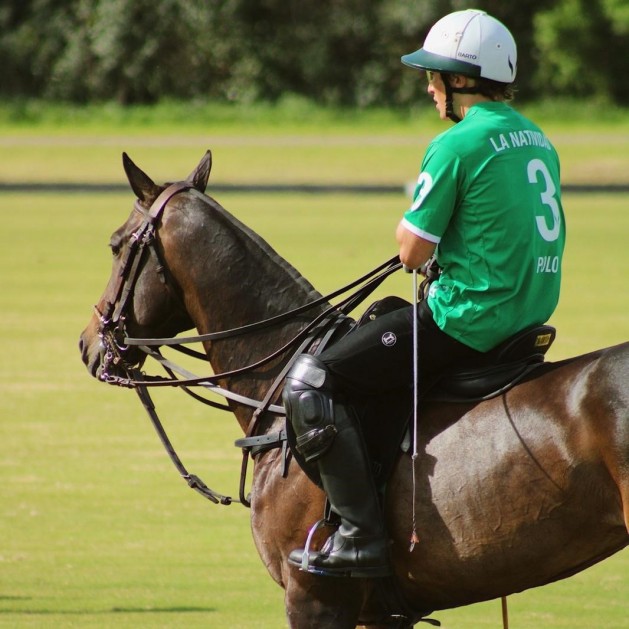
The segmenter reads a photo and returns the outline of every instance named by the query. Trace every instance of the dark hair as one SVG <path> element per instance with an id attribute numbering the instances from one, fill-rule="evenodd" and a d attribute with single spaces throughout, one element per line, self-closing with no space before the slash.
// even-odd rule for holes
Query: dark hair
<path id="1" fill-rule="evenodd" d="M 467 77 L 475 80 L 475 93 L 479 93 L 488 98 L 495 101 L 509 101 L 513 100 L 515 96 L 516 88 L 513 83 L 505 83 L 481 77 Z M 452 73 L 441 73 L 444 80 L 450 81 L 450 77 Z"/>
<path id="2" fill-rule="evenodd" d="M 476 78 L 476 84 L 479 93 L 493 100 L 510 101 L 514 99 L 516 89 L 513 83 L 504 83 L 484 78 Z"/>

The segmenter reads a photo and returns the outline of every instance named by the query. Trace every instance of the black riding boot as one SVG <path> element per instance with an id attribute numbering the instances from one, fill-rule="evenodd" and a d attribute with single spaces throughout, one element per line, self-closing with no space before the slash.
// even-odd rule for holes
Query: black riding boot
<path id="1" fill-rule="evenodd" d="M 340 516 L 341 524 L 319 552 L 313 552 L 304 560 L 305 549 L 298 549 L 290 553 L 289 562 L 314 573 L 335 576 L 378 577 L 390 574 L 388 542 L 385 532 L 382 514 L 368 458 L 359 428 L 346 407 L 332 400 L 329 374 L 324 364 L 312 356 L 304 355 L 298 359 L 288 375 L 284 393 L 284 403 L 297 438 L 297 448 L 307 461 L 317 461 L 322 483 L 333 511 Z"/>

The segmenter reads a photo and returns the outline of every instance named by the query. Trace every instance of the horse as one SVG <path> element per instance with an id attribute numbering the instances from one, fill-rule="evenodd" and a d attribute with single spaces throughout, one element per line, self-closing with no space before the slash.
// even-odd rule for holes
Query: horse
<path id="1" fill-rule="evenodd" d="M 258 553 L 272 578 L 284 589 L 287 624 L 293 629 L 312 627 L 344 629 L 361 625 L 411 627 L 432 612 L 502 597 L 568 577 L 624 549 L 629 540 L 629 342 L 551 364 L 499 395 L 480 401 L 428 401 L 422 405 L 415 458 L 399 449 L 387 482 L 384 506 L 393 572 L 388 590 L 396 600 L 392 605 L 380 579 L 323 577 L 290 565 L 286 559 L 292 550 L 303 546 L 308 532 L 325 510 L 325 494 L 281 447 L 260 448 L 254 457 L 250 499 L 252 533 Z M 278 401 L 281 385 L 271 394 L 270 383 L 282 378 L 288 357 L 276 351 L 329 309 L 330 303 L 264 240 L 205 193 L 211 167 L 209 150 L 188 178 L 174 185 L 158 185 L 125 155 L 122 162 L 137 201 L 127 221 L 112 234 L 113 273 L 79 342 L 82 359 L 91 374 L 104 380 L 125 376 L 146 357 L 137 345 L 125 345 L 124 338 L 168 338 L 195 327 L 203 340 L 204 353 L 222 387 L 236 396 L 227 403 L 244 433 L 250 432 L 253 417 L 257 412 L 256 435 L 280 434 L 286 418 L 271 404 L 260 413 L 241 399 Z M 139 254 L 134 248 L 148 233 L 152 239 L 151 253 Z M 314 309 L 283 319 L 282 314 L 311 303 Z M 409 545 L 413 529 L 411 513 L 415 514 L 419 541 Z M 234 335 L 220 332 L 240 329 L 248 332 Z M 271 327 L 257 327 L 259 321 L 272 321 Z M 243 365 L 253 365 L 255 369 L 240 371 Z"/>

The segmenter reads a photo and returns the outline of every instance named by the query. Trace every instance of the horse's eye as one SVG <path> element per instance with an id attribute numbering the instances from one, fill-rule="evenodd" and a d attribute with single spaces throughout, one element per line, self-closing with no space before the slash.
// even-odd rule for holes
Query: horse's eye
<path id="1" fill-rule="evenodd" d="M 123 246 L 123 238 L 119 230 L 115 231 L 110 238 L 109 245 L 110 248 L 114 257 L 118 256 L 122 250 Z"/>

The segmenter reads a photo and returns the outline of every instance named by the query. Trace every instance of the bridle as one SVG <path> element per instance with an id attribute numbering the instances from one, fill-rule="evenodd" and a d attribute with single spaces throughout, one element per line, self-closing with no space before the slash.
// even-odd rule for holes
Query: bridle
<path id="1" fill-rule="evenodd" d="M 386 277 L 402 267 L 397 255 L 346 286 L 309 303 L 271 318 L 233 329 L 187 337 L 165 338 L 134 338 L 127 335 L 125 324 L 127 309 L 147 254 L 155 257 L 161 281 L 168 285 L 166 269 L 157 247 L 157 229 L 167 203 L 178 194 L 194 188 L 191 182 L 178 182 L 165 187 L 147 211 L 137 200 L 133 208 L 143 216 L 141 224 L 131 235 L 112 292 L 112 299 L 106 303 L 102 313 L 96 308 L 99 321 L 98 333 L 101 343 L 100 379 L 110 384 L 131 388 L 135 390 L 174 465 L 189 486 L 214 503 L 228 505 L 235 501 L 250 507 L 250 499 L 244 494 L 248 458 L 275 447 L 282 447 L 284 455 L 283 475 L 287 474 L 287 443 L 285 430 L 270 434 L 255 435 L 261 418 L 266 413 L 285 415 L 284 408 L 275 403 L 287 372 L 300 353 L 321 351 L 333 338 L 350 330 L 354 326 L 348 314 L 377 288 Z M 223 397 L 229 402 L 249 406 L 253 411 L 245 437 L 235 442 L 244 451 L 238 500 L 211 490 L 198 476 L 189 473 L 176 453 L 160 421 L 147 388 L 162 386 L 178 387 L 199 401 L 221 410 L 233 410 L 229 404 L 219 404 L 192 391 L 191 387 L 200 386 Z M 207 354 L 187 348 L 187 344 L 227 339 L 270 328 L 295 319 L 304 313 L 322 307 L 321 311 L 290 340 L 268 356 L 254 363 L 228 372 L 199 377 L 164 357 L 159 350 L 159 346 L 168 346 L 189 356 L 207 361 Z M 219 381 L 248 373 L 291 352 L 261 401 L 252 399 L 219 386 Z M 135 347 L 160 364 L 169 377 L 147 375 L 125 360 L 129 347 Z M 328 301 L 353 290 L 335 306 Z M 125 373 L 125 377 L 109 372 L 113 366 Z"/>
<path id="2" fill-rule="evenodd" d="M 159 255 L 155 246 L 156 227 L 169 200 L 176 195 L 194 187 L 190 182 L 179 182 L 170 185 L 156 198 L 147 212 L 137 200 L 133 209 L 142 214 L 143 219 L 140 225 L 131 235 L 112 293 L 112 299 L 106 302 L 103 312 L 94 307 L 99 320 L 98 334 L 101 341 L 101 367 L 99 379 L 114 384 L 119 384 L 116 376 L 110 375 L 108 370 L 112 366 L 122 366 L 126 372 L 125 354 L 129 348 L 124 344 L 125 330 L 125 314 L 142 267 L 145 252 L 150 251 L 159 261 Z M 158 270 L 164 268 L 158 264 Z M 165 281 L 163 274 L 161 279 Z"/>

